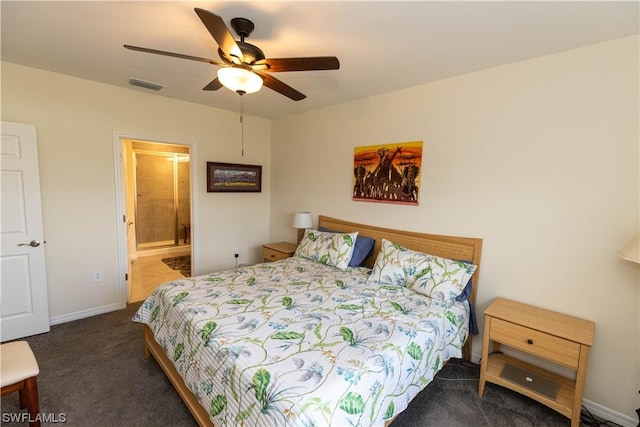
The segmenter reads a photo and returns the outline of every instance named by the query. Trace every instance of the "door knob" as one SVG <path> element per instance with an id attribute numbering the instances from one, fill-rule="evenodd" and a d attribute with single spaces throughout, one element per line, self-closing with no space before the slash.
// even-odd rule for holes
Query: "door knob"
<path id="1" fill-rule="evenodd" d="M 27 246 L 36 247 L 40 246 L 40 241 L 36 240 L 32 240 L 31 242 L 22 244 L 18 244 L 18 246 Z"/>

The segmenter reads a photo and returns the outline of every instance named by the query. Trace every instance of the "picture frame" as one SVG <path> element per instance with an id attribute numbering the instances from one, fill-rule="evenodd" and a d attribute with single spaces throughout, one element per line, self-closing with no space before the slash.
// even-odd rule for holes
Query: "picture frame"
<path id="1" fill-rule="evenodd" d="M 207 192 L 261 192 L 262 176 L 262 165 L 251 165 L 215 162 L 207 162 Z"/>
<path id="2" fill-rule="evenodd" d="M 352 182 L 353 200 L 358 201 L 412 205 L 417 207 L 421 184 L 422 151 L 423 141 L 412 141 L 379 145 L 355 147 L 354 152 L 354 165 Z"/>

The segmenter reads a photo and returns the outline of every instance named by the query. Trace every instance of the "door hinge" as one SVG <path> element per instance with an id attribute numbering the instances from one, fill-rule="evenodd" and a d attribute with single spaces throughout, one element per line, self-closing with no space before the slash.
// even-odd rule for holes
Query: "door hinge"
<path id="1" fill-rule="evenodd" d="M 126 214 L 123 214 L 122 219 L 123 219 L 123 223 L 126 222 Z"/>
<path id="2" fill-rule="evenodd" d="M 129 274 L 125 273 L 125 281 L 128 281 L 128 275 Z"/>

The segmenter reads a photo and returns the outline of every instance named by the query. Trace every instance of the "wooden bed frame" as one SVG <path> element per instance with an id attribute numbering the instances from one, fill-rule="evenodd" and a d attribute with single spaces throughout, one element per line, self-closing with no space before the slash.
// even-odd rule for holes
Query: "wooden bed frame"
<path id="1" fill-rule="evenodd" d="M 474 284 L 470 298 L 471 303 L 475 304 L 478 283 L 482 246 L 482 239 L 429 234 L 397 230 L 349 222 L 320 215 L 318 226 L 335 231 L 344 232 L 358 232 L 362 235 L 376 240 L 374 255 L 366 258 L 363 264 L 369 267 L 373 267 L 383 238 L 410 249 L 452 259 L 472 261 L 477 267 L 473 277 Z M 195 396 L 188 388 L 161 346 L 155 341 L 153 333 L 149 327 L 145 325 L 144 331 L 145 357 L 153 356 L 167 376 L 200 426 L 214 427 L 207 410 L 203 408 Z M 472 340 L 469 336 L 463 350 L 463 358 L 471 361 L 471 346 Z M 388 420 L 384 426 L 388 426 L 393 420 Z"/>

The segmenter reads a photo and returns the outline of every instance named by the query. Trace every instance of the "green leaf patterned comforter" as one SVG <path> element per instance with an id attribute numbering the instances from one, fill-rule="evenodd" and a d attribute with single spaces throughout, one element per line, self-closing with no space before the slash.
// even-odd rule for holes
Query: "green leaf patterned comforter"
<path id="1" fill-rule="evenodd" d="M 368 269 L 353 268 L 343 271 L 306 259 L 295 257 L 276 262 L 261 264 L 167 283 L 158 288 L 143 304 L 133 320 L 149 325 L 155 337 L 216 426 L 379 426 L 406 408 L 415 395 L 429 383 L 447 359 L 462 356 L 461 349 L 468 335 L 468 306 L 466 302 L 451 306 L 429 299 L 403 286 L 368 284 Z"/>

